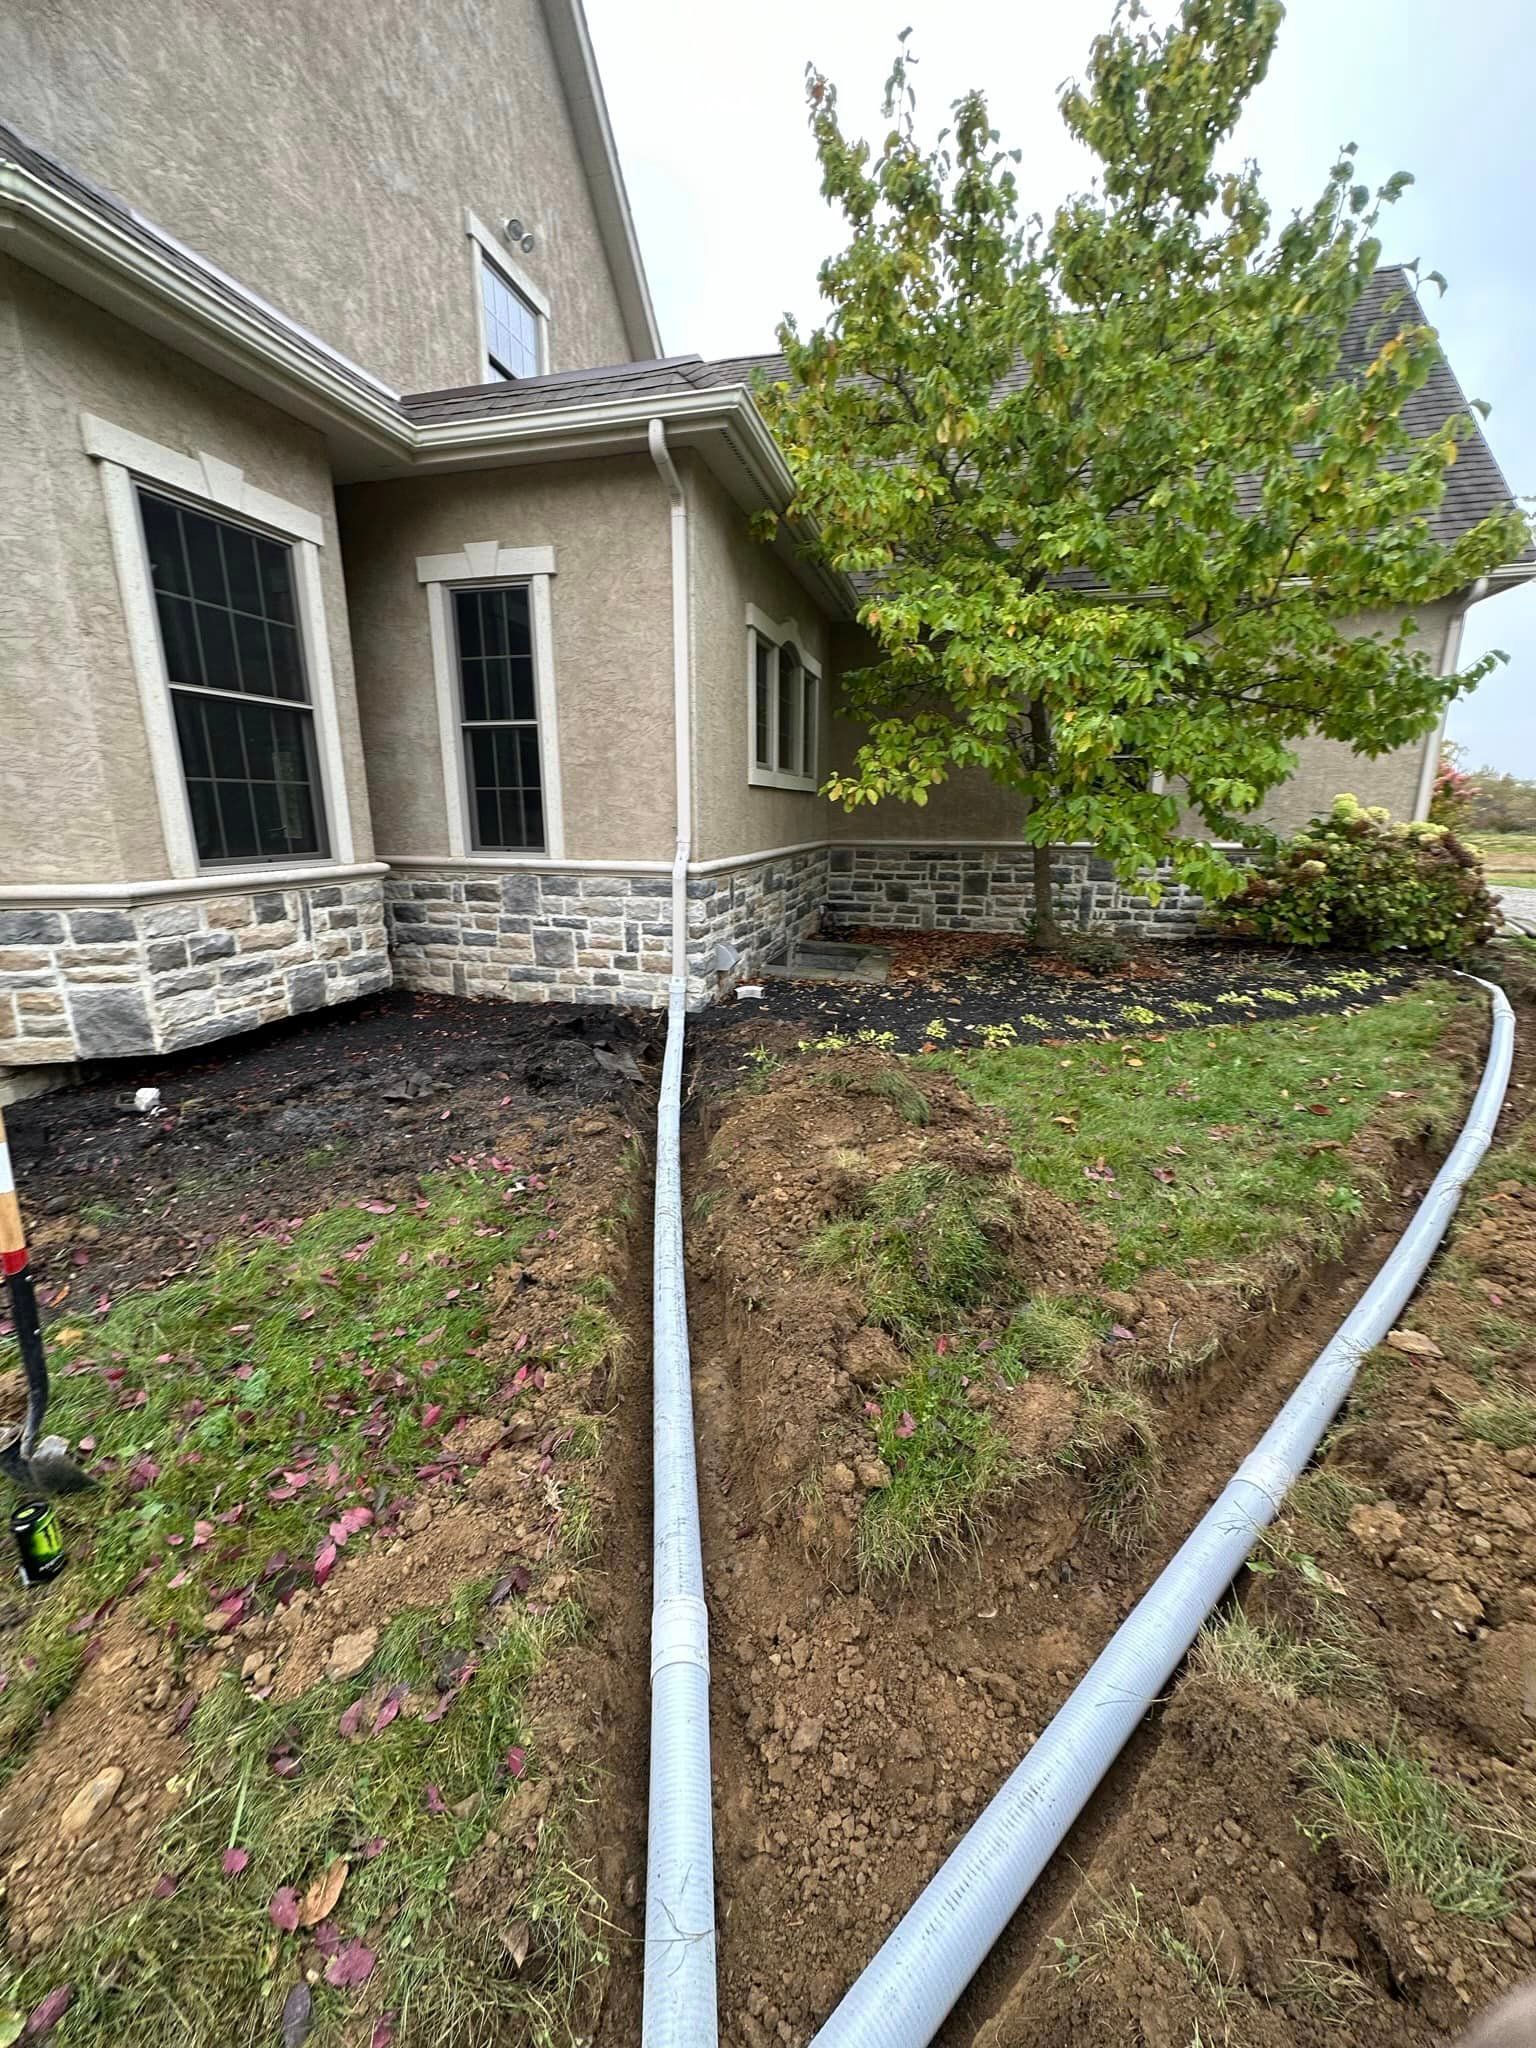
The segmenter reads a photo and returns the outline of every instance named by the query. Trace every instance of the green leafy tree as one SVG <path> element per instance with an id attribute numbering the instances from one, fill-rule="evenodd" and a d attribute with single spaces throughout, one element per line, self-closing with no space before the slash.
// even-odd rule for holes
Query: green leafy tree
<path id="1" fill-rule="evenodd" d="M 1468 419 L 1415 442 L 1401 414 L 1434 365 L 1437 341 L 1408 292 L 1386 307 L 1367 362 L 1346 360 L 1345 331 L 1378 266 L 1377 217 L 1409 180 L 1368 190 L 1345 149 L 1312 207 L 1277 226 L 1252 164 L 1220 169 L 1216 157 L 1269 61 L 1283 11 L 1275 0 L 1186 0 L 1176 26 L 1153 29 L 1132 0 L 1093 44 L 1086 82 L 1063 90 L 1061 117 L 1098 160 L 1093 185 L 1044 219 L 1021 216 L 1013 164 L 974 91 L 932 148 L 920 145 L 905 47 L 890 74 L 879 147 L 846 136 L 829 81 L 809 74 L 810 122 L 826 194 L 846 217 L 848 241 L 819 271 L 830 314 L 812 333 L 780 329 L 789 376 L 761 393 L 797 480 L 793 508 L 824 562 L 861 580 L 875 659 L 846 679 L 846 702 L 867 731 L 854 763 L 825 789 L 849 809 L 894 798 L 919 804 L 956 769 L 979 768 L 1020 797 L 1021 834 L 1035 846 L 1038 919 L 1048 925 L 1050 845 L 1091 840 L 1127 879 L 1160 862 L 1213 898 L 1234 885 L 1230 867 L 1203 839 L 1252 834 L 1244 818 L 1294 767 L 1290 743 L 1314 730 L 1376 754 L 1414 739 L 1496 656 L 1446 682 L 1402 630 L 1344 638 L 1335 622 L 1367 606 L 1412 606 L 1459 588 L 1524 545 L 1519 516 L 1497 515 L 1446 548 L 1427 529 Z"/>

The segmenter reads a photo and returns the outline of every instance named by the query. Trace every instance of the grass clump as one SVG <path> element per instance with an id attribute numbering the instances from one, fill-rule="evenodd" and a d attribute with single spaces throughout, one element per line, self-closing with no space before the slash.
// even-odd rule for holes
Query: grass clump
<path id="1" fill-rule="evenodd" d="M 1146 1400 L 1134 1388 L 1118 1385 L 1084 1387 L 1080 1412 L 1062 1461 L 1081 1470 L 1089 1484 L 1089 1512 L 1116 1544 L 1127 1549 L 1135 1548 L 1155 1524 L 1163 1460 L 1161 1447 Z"/>
<path id="2" fill-rule="evenodd" d="M 1528 1859 L 1533 1844 L 1511 1836 L 1468 1796 L 1443 1785 L 1423 1765 L 1397 1748 L 1339 1741 L 1319 1746 L 1311 1764 L 1324 1816 L 1306 1830 L 1313 1841 L 1336 1838 L 1392 1887 L 1421 1895 L 1439 1910 L 1478 1919 L 1500 1919 L 1513 1908 L 1510 1877 Z"/>
<path id="3" fill-rule="evenodd" d="M 1026 1304 L 1012 1319 L 1005 1344 L 1005 1373 L 1012 1378 L 1030 1369 L 1050 1372 L 1075 1381 L 1080 1377 L 1097 1347 L 1098 1337 L 1092 1325 L 1069 1305 L 1049 1297 L 1040 1297 Z"/>
<path id="4" fill-rule="evenodd" d="M 1235 1607 L 1226 1616 L 1202 1630 L 1193 1653 L 1195 1667 L 1225 1684 L 1255 1690 L 1282 1705 L 1293 1708 L 1303 1697 L 1372 1697 L 1379 1688 L 1373 1668 L 1337 1636 L 1337 1631 L 1302 1637 L 1272 1622 L 1255 1622 L 1241 1607 Z"/>
<path id="5" fill-rule="evenodd" d="M 530 1683 L 548 1656 L 578 1634 L 582 1617 L 570 1602 L 534 1617 L 519 1602 L 492 1609 L 485 1583 L 462 1587 L 444 1613 L 408 1612 L 391 1621 L 367 1670 L 345 1685 L 324 1682 L 290 1703 L 258 1702 L 232 1676 L 223 1679 L 193 1715 L 181 1802 L 156 1844 L 157 1869 L 175 1880 L 175 1893 L 75 1929 L 46 1955 L 9 1978 L 2 2000 L 24 2013 L 60 1981 L 74 1985 L 71 2038 L 112 2040 L 121 2048 L 206 2048 L 278 2038 L 281 2006 L 302 1971 L 312 1936 L 275 1930 L 268 1904 L 285 1885 L 301 1893 L 340 1858 L 349 1868 L 331 1919 L 340 1942 L 362 1941 L 374 1957 L 364 1990 L 313 1985 L 313 2048 L 365 2038 L 373 2013 L 394 2012 L 397 2038 L 456 2045 L 504 2037 L 544 2041 L 572 2038 L 592 2019 L 591 2003 L 608 1955 L 599 1899 L 565 1859 L 569 1797 L 538 1789 L 547 1769 L 525 1707 Z M 457 1909 L 454 1886 L 500 1812 L 506 1841 L 525 1837 L 515 1811 L 545 1815 L 534 1848 L 511 1853 L 504 1912 L 527 1928 L 523 1966 L 512 1970 L 496 1929 Z M 282 1778 L 269 1765 L 274 1753 L 298 1758 L 297 1773 Z M 247 1853 L 245 1868 L 227 1876 L 222 1857 L 231 1847 Z M 380 1705 L 399 1696 L 405 1704 L 373 1734 Z M 419 1709 L 439 1706 L 452 1688 L 451 1705 L 431 1724 Z"/>
<path id="6" fill-rule="evenodd" d="M 850 1072 L 834 1068 L 812 1074 L 812 1084 L 852 1095 L 863 1095 L 889 1101 L 906 1122 L 918 1127 L 927 1126 L 931 1117 L 931 1106 L 928 1098 L 901 1066 L 892 1065 L 867 1072 Z"/>
<path id="7" fill-rule="evenodd" d="M 822 1271 L 845 1273 L 863 1289 L 870 1318 L 910 1345 L 943 1323 L 949 1313 L 978 1304 L 1001 1287 L 1006 1277 L 1006 1248 L 1011 1219 L 1009 1205 L 995 1178 L 967 1176 L 933 1163 L 920 1162 L 878 1181 L 864 1196 L 863 1214 L 829 1225 L 810 1246 L 811 1264 Z"/>
<path id="8" fill-rule="evenodd" d="M 1463 1406 L 1459 1412 L 1459 1424 L 1464 1434 L 1472 1439 L 1486 1442 L 1502 1451 L 1536 1445 L 1536 1400 L 1514 1388 L 1500 1387 L 1491 1391 L 1485 1399 Z"/>
<path id="9" fill-rule="evenodd" d="M 979 1529 L 987 1504 L 1005 1488 L 1016 1467 L 1006 1442 L 985 1414 L 967 1403 L 963 1381 L 976 1362 L 960 1351 L 926 1350 L 906 1376 L 885 1389 L 876 1428 L 879 1453 L 892 1475 L 889 1483 L 868 1496 L 859 1520 L 860 1569 L 868 1577 L 908 1580 L 916 1567 L 949 1549 L 962 1547 Z"/>
<path id="10" fill-rule="evenodd" d="M 1384 1106 L 1405 1123 L 1448 1130 L 1460 1105 L 1464 1085 L 1457 1069 L 1433 1056 L 1461 993 L 1447 985 L 1430 984 L 1353 1013 L 1245 1024 L 1240 1020 L 1111 1046 L 1006 1045 L 967 1053 L 945 1050 L 923 1060 L 952 1072 L 981 1102 L 1002 1108 L 1010 1122 L 1019 1173 L 1081 1207 L 1107 1228 L 1115 1245 L 1104 1278 L 1122 1285 L 1153 1264 L 1179 1270 L 1209 1262 L 1251 1263 L 1258 1255 L 1304 1244 L 1309 1256 L 1341 1245 L 1360 1206 L 1344 1192 L 1339 1153 Z M 1348 988 L 1348 969 L 1329 978 Z"/>

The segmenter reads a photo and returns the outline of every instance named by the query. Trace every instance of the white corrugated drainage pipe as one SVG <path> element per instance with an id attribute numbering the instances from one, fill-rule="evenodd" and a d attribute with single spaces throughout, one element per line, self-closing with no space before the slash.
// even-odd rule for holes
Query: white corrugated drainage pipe
<path id="1" fill-rule="evenodd" d="M 680 1118 L 687 993 L 687 867 L 691 844 L 691 760 L 688 531 L 686 500 L 659 419 L 649 424 L 649 450 L 670 498 L 676 805 L 676 845 L 672 874 L 672 958 L 666 1044 L 657 1120 L 653 1268 L 653 1444 L 654 1500 L 650 1766 L 642 2042 L 645 2048 L 715 2048 L 717 2030 L 707 1627 L 696 1478 L 681 1201 Z"/>
<path id="2" fill-rule="evenodd" d="M 1361 1358 L 1382 1340 L 1415 1289 L 1492 1135 L 1507 1084 L 1513 1048 L 1513 1016 L 1502 990 L 1481 982 L 1491 998 L 1493 1032 L 1484 1074 L 1463 1130 L 1405 1232 L 1357 1305 L 1309 1370 L 1256 1448 L 1104 1650 L 1023 1761 L 987 1806 L 814 2038 L 811 2048 L 921 2048 L 929 2042 L 1251 1553 L 1257 1534 L 1273 1519 L 1349 1392 Z"/>

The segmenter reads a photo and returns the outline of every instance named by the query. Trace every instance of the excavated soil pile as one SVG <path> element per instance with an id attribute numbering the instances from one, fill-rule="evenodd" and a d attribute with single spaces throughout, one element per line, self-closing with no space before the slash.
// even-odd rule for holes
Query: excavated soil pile
<path id="1" fill-rule="evenodd" d="M 695 1129 L 690 1177 L 690 1278 L 707 1573 L 717 1654 L 713 1730 L 722 1929 L 722 2037 L 735 2048 L 804 2043 L 1038 1733 L 1275 1409 L 1378 1262 L 1422 1181 L 1410 1133 L 1363 1143 L 1392 1185 L 1415 1179 L 1361 1235 L 1349 1261 L 1278 1281 L 1266 1306 L 1233 1288 L 1151 1273 L 1134 1296 L 1097 1285 L 1108 1246 L 1091 1221 L 1014 1174 L 1003 1125 L 945 1076 L 911 1069 L 870 1048 L 790 1061 L 760 1088 L 710 1100 L 710 1119 Z M 946 1168 L 996 1192 L 988 1208 L 1005 1282 L 953 1319 L 951 1337 L 983 1360 L 1020 1302 L 1054 1295 L 1097 1299 L 1104 1326 L 1121 1325 L 1072 1376 L 1037 1372 L 1011 1388 L 983 1363 L 965 1398 L 987 1410 L 1019 1464 L 967 1548 L 901 1583 L 860 1576 L 859 1519 L 891 1481 L 869 1412 L 912 1363 L 846 1274 L 819 1271 L 811 1247 L 828 1224 L 860 1212 L 875 1184 L 915 1166 Z M 1130 1549 L 1102 1526 L 1097 1478 L 1148 1443 L 1112 1411 L 1100 1419 L 1094 1459 L 1082 1454 L 1082 1411 L 1103 1390 L 1132 1388 L 1164 1468 L 1154 1532 Z M 1176 1323 L 1196 1317 L 1203 1365 L 1172 1378 L 1158 1370 Z M 927 1117 L 916 1122 L 900 1076 L 920 1085 Z"/>
<path id="2" fill-rule="evenodd" d="M 1503 1449 L 1473 1433 L 1490 1425 L 1490 1371 L 1502 1406 L 1536 1395 L 1536 1180 L 1501 1179 L 1458 1235 L 1450 1263 L 1412 1312 L 1413 1327 L 1366 1365 L 1359 1396 L 1318 1480 L 1306 1481 L 1278 1533 L 1275 1570 L 1242 1587 L 1242 1614 L 1257 1628 L 1357 1660 L 1282 1701 L 1247 1673 L 1198 1656 L 1163 1718 L 1150 1760 L 1113 1801 L 1114 1817 L 1066 1903 L 1034 1928 L 1033 1961 L 995 2017 L 974 2036 L 976 2048 L 1042 2048 L 1089 2039 L 1180 2048 L 1193 2039 L 1276 2048 L 1346 2039 L 1358 2048 L 1429 2048 L 1536 1967 L 1536 1450 L 1528 1440 Z M 1351 1830 L 1317 1782 L 1320 1756 L 1387 1756 L 1434 1779 L 1447 1821 L 1474 1860 L 1503 1866 L 1499 1911 L 1479 1912 L 1432 1858 L 1390 1874 L 1379 1842 Z"/>

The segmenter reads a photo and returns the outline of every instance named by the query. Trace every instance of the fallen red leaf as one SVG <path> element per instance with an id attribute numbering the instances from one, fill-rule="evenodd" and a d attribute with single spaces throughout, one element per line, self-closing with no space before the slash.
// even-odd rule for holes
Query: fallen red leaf
<path id="1" fill-rule="evenodd" d="M 269 1903 L 268 1912 L 273 1925 L 283 1932 L 290 1933 L 297 1929 L 299 1916 L 299 1900 L 296 1890 L 290 1886 L 283 1886 L 276 1891 Z"/>
<path id="2" fill-rule="evenodd" d="M 366 1982 L 373 1972 L 375 1961 L 374 1953 L 355 1939 L 345 1944 L 328 1962 L 324 1973 L 326 1982 L 336 1988 L 348 1988 L 358 1986 Z"/>
<path id="3" fill-rule="evenodd" d="M 40 2041 L 50 2032 L 72 2003 L 74 1994 L 73 1985 L 66 1984 L 57 1987 L 46 1995 L 32 2011 L 26 2021 L 25 2033 L 29 2040 Z"/>
<path id="4" fill-rule="evenodd" d="M 221 1862 L 223 1874 L 229 1877 L 239 1876 L 245 1869 L 249 1861 L 249 1852 L 242 1848 L 232 1847 L 225 1850 Z"/>

